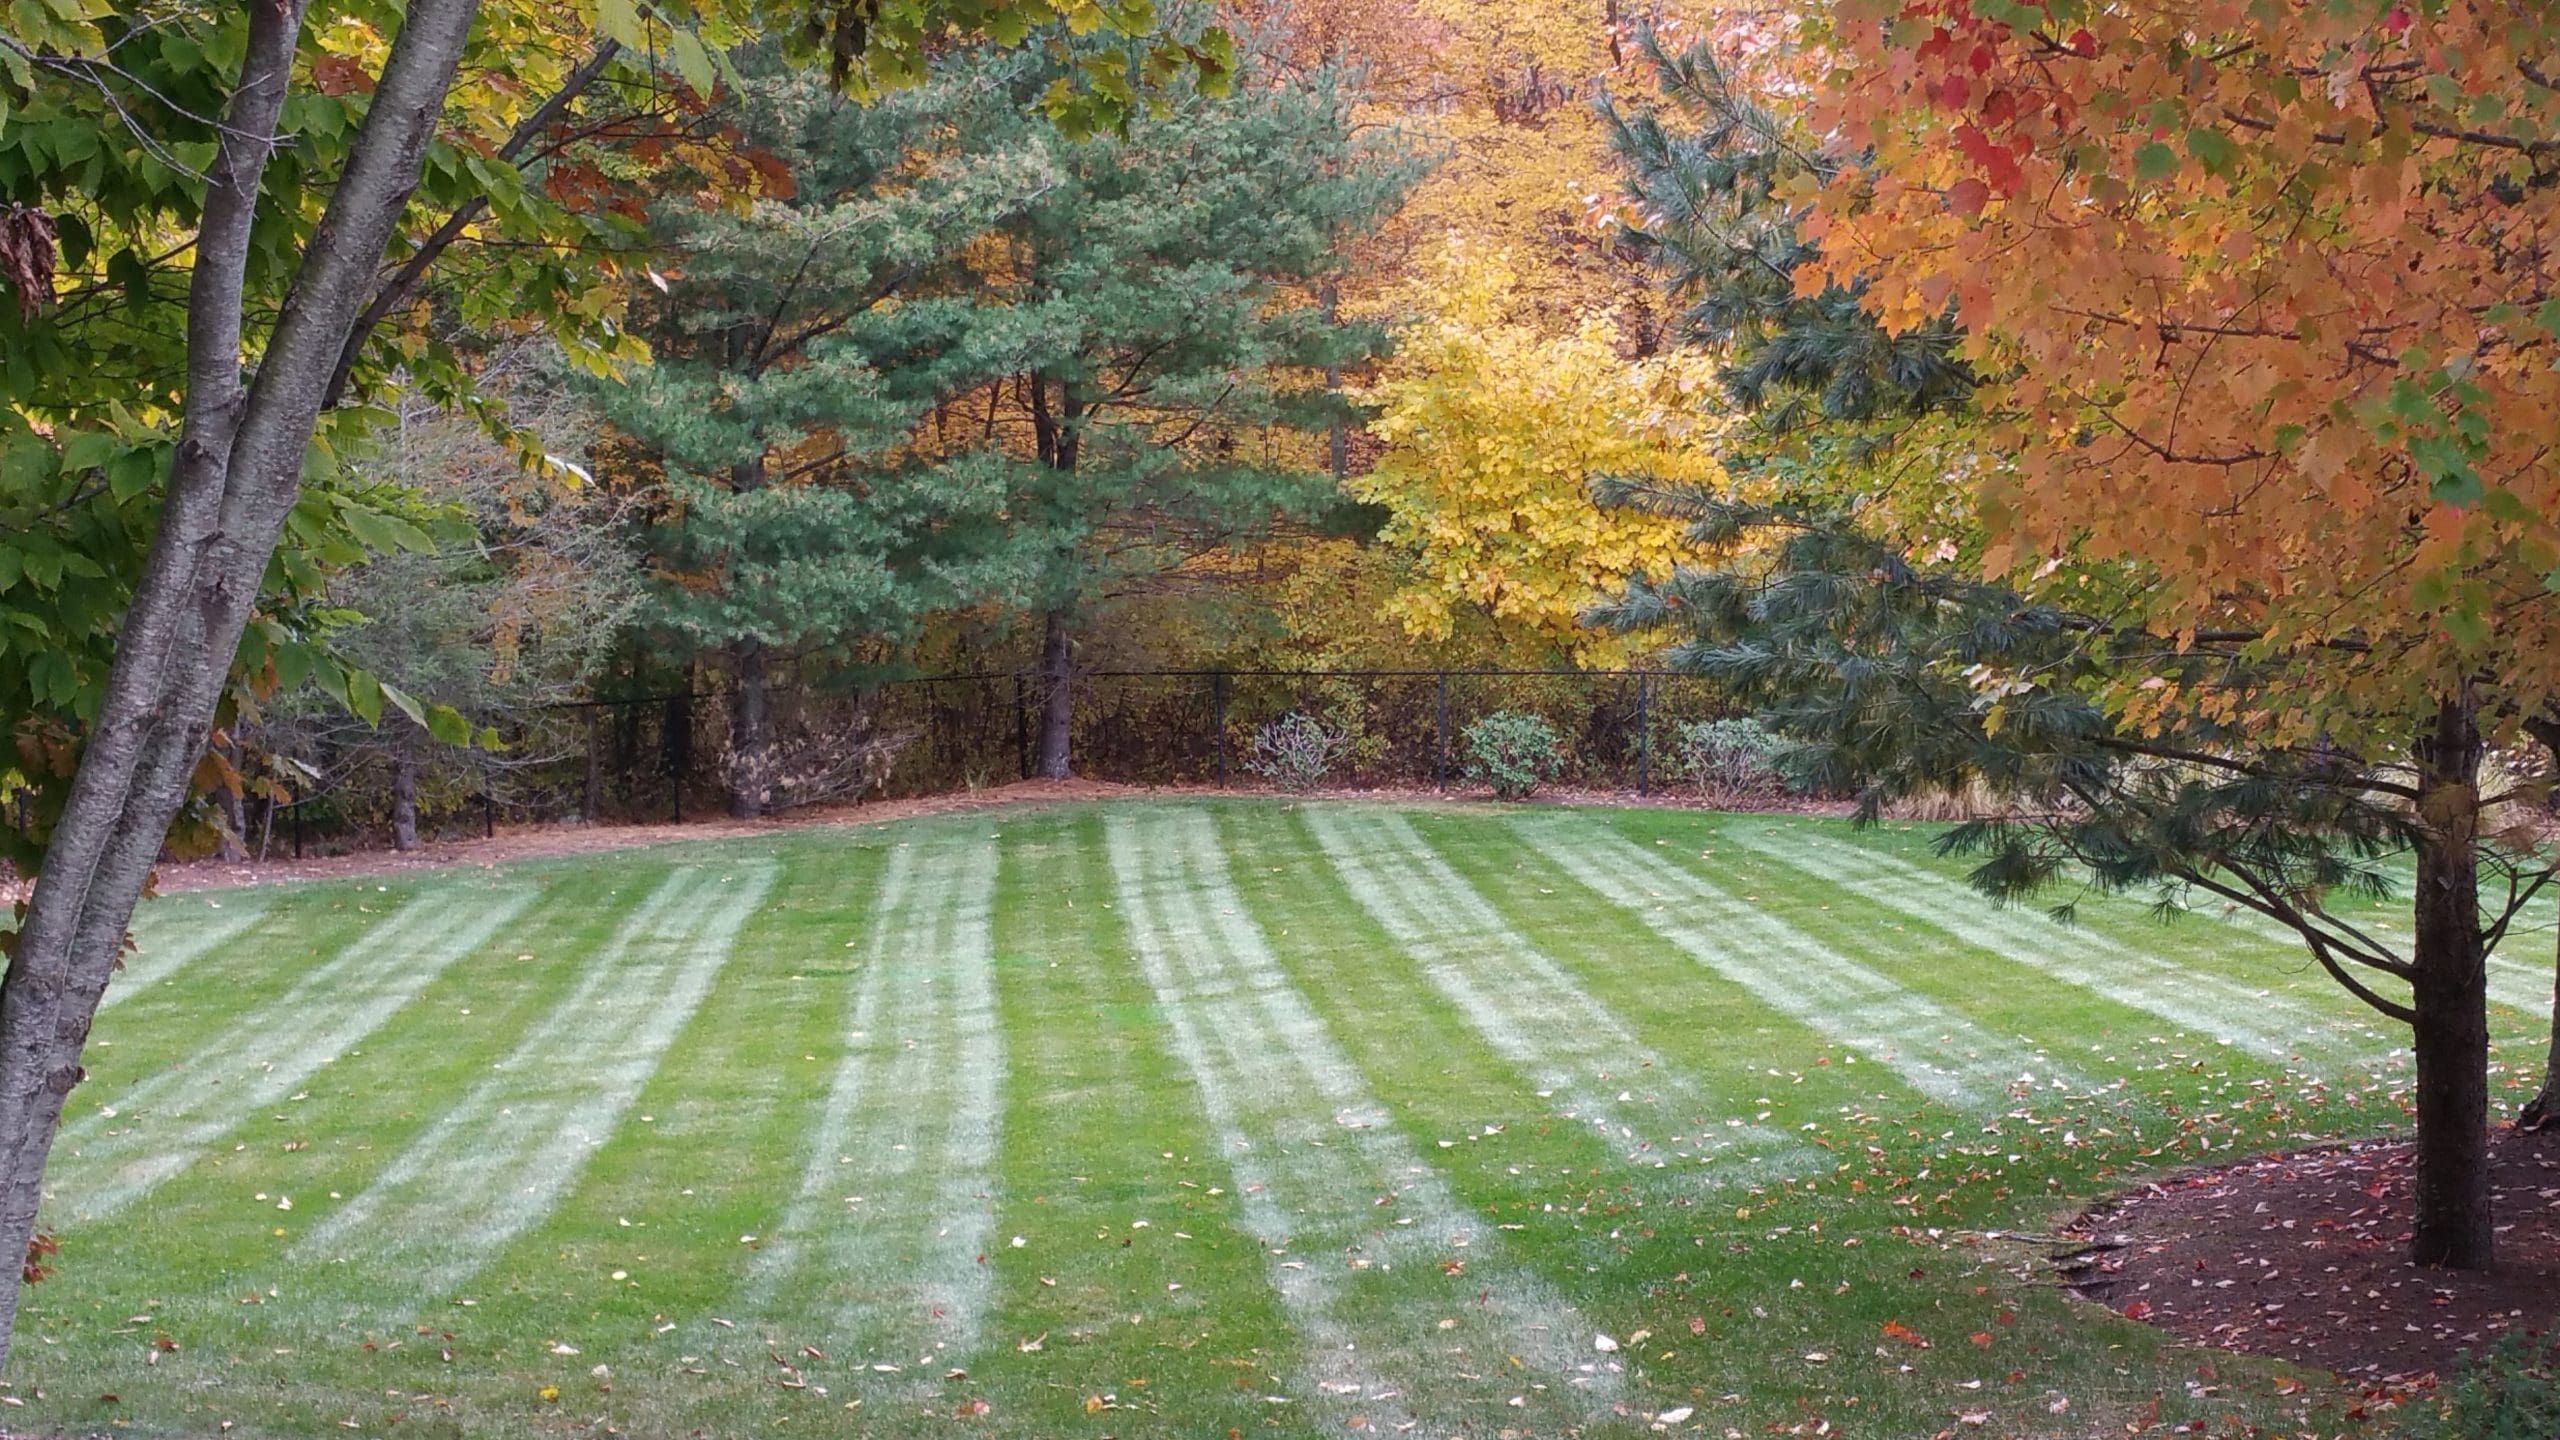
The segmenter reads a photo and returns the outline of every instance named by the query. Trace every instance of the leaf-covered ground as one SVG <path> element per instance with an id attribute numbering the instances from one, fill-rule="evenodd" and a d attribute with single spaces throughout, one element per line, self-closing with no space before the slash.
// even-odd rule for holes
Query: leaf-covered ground
<path id="1" fill-rule="evenodd" d="M 2084 905 L 2077 929 L 1977 902 L 1917 830 L 1682 812 L 1139 801 L 963 815 L 386 881 L 328 881 L 153 901 L 104 1015 L 56 1157 L 44 1223 L 61 1237 L 56 1276 L 29 1291 L 5 1429 L 179 1435 L 1055 1436 L 1733 1434 L 2111 1436 L 2202 1421 L 2215 1433 L 2382 1434 L 2392 1417 L 2318 1374 L 2199 1351 L 2055 1291 L 2043 1259 L 2074 1204 L 2157 1169 L 2401 1125 L 2406 1060 L 2392 1035 L 2271 936 L 2216 915 L 2160 922 L 2129 901 Z M 2523 1086 L 2538 1054 L 2533 965 L 2501 961 L 2501 1085 Z"/>

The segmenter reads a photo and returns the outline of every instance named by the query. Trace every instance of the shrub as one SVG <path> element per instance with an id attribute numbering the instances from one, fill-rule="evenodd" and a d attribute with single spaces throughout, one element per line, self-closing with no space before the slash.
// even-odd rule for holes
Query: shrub
<path id="1" fill-rule="evenodd" d="M 1497 711 L 1479 718 L 1462 733 L 1466 756 L 1463 774 L 1470 780 L 1490 785 L 1498 799 L 1522 801 L 1561 772 L 1564 757 L 1561 738 L 1542 717 L 1513 711 Z"/>
<path id="2" fill-rule="evenodd" d="M 1752 719 L 1695 720 L 1679 725 L 1672 740 L 1677 771 L 1694 784 L 1701 798 L 1722 804 L 1773 796 L 1783 788 L 1776 761 L 1785 743 Z"/>
<path id="3" fill-rule="evenodd" d="M 1246 770 L 1272 780 L 1286 790 L 1309 791 L 1320 785 L 1352 746 L 1348 731 L 1330 728 L 1313 715 L 1294 710 L 1260 727 L 1255 733 Z"/>
<path id="4" fill-rule="evenodd" d="M 2541 1343 L 2513 1335 L 2471 1358 L 2441 1395 L 2440 1428 L 2420 1429 L 2419 1434 L 2449 1440 L 2547 1440 L 2560 1434 L 2560 1353 Z"/>

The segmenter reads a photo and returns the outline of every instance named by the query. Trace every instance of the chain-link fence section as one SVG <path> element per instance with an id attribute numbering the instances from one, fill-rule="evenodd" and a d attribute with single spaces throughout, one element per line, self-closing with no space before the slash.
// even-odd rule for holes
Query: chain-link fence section
<path id="1" fill-rule="evenodd" d="M 1246 787 L 1266 783 L 1252 771 L 1256 736 L 1290 714 L 1309 716 L 1337 740 L 1322 780 L 1329 789 L 1460 787 L 1468 726 L 1498 711 L 1539 716 L 1560 740 L 1559 785 L 1643 794 L 1676 785 L 1680 727 L 1730 713 L 1721 691 L 1707 679 L 1658 671 L 1551 670 L 1099 671 L 1078 673 L 1071 691 L 1070 758 L 1075 775 L 1123 783 Z M 497 750 L 441 753 L 418 791 L 420 830 L 429 839 L 483 833 L 503 824 L 659 821 L 718 813 L 726 801 L 730 695 L 714 690 L 590 700 L 528 712 L 500 726 Z M 1037 674 L 998 672 L 901 678 L 843 690 L 777 689 L 767 697 L 779 770 L 792 781 L 777 806 L 937 793 L 1004 783 L 1033 774 L 1045 691 Z M 276 849 L 345 848 L 381 825 L 379 787 L 356 775 L 304 787 L 255 827 Z M 310 757 L 307 774 L 332 774 L 326 757 Z"/>

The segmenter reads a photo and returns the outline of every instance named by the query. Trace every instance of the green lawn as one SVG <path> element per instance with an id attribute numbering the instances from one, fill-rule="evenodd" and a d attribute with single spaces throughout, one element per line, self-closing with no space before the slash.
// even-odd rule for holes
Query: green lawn
<path id="1" fill-rule="evenodd" d="M 58 1276 L 28 1292 L 8 1430 L 164 1434 L 1118 1436 L 1744 1433 L 2119 1435 L 2156 1400 L 2160 1418 L 2358 1435 L 2334 1386 L 2191 1349 L 2051 1291 L 2033 1243 L 2080 1200 L 2154 1169 L 2400 1124 L 2398 1039 L 2266 934 L 2214 916 L 2161 924 L 2133 903 L 2087 906 L 2077 930 L 1977 902 L 1915 829 L 1649 811 L 1319 805 L 1243 800 L 998 811 L 389 881 L 315 883 L 154 901 L 104 1014 L 55 1161 L 45 1223 L 62 1238 Z M 2501 1009 L 2499 1038 L 2521 1086 L 2539 1050 L 2537 1017 Z M 2537 989 L 2519 961 L 2502 994 Z"/>

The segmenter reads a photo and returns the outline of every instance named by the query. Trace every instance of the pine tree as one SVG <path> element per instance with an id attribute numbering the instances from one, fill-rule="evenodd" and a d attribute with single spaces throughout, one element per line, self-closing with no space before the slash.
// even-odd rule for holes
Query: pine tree
<path id="1" fill-rule="evenodd" d="M 729 683 L 728 801 L 731 814 L 748 818 L 765 811 L 790 763 L 777 749 L 772 696 L 778 678 L 859 659 L 901 639 L 933 611 L 1006 591 L 1022 569 L 988 538 L 1004 496 L 982 477 L 951 471 L 884 486 L 866 465 L 903 440 L 928 406 L 873 368 L 880 349 L 852 337 L 886 305 L 935 307 L 930 291 L 966 274 L 959 254 L 1058 178 L 1041 150 L 965 142 L 990 122 L 1016 133 L 1040 124 L 992 104 L 978 73 L 954 74 L 865 106 L 847 100 L 817 76 L 747 60 L 740 119 L 747 139 L 787 181 L 787 195 L 728 212 L 671 202 L 653 218 L 668 275 L 652 319 L 653 365 L 602 395 L 606 414 L 664 474 L 664 505 L 647 535 L 659 575 L 643 617 L 649 629 L 726 670 Z"/>
<path id="2" fill-rule="evenodd" d="M 1654 264 L 1677 301 L 1687 341 L 1725 354 L 1724 383 L 1732 399 L 1774 433 L 1794 432 L 1814 422 L 1866 422 L 1961 406 L 1972 390 L 1971 374 L 1955 353 L 1956 331 L 1944 321 L 1905 332 L 1887 332 L 1861 307 L 1859 288 L 1827 283 L 1808 296 L 1797 292 L 1797 275 L 1817 254 L 1784 192 L 1803 181 L 1830 181 L 1840 162 L 1750 93 L 1705 41 L 1674 52 L 1649 30 L 1637 35 L 1638 46 L 1658 79 L 1659 99 L 1633 107 L 1604 96 L 1600 105 L 1614 149 L 1626 171 L 1627 241 Z"/>
<path id="3" fill-rule="evenodd" d="M 1337 75 L 1287 77 L 1247 67 L 1233 94 L 1184 94 L 1115 135 L 1071 142 L 1023 112 L 1058 76 L 1053 61 L 1013 58 L 967 62 L 969 80 L 1010 98 L 1014 123 L 971 131 L 972 148 L 1039 156 L 1053 178 L 1003 215 L 927 302 L 876 311 L 850 333 L 868 352 L 889 397 L 939 417 L 883 474 L 883 484 L 998 490 L 1008 549 L 1031 565 L 1023 600 L 1039 618 L 1043 700 L 1038 766 L 1043 776 L 1066 776 L 1076 630 L 1098 602 L 1285 515 L 1312 515 L 1335 498 L 1320 441 L 1347 411 L 1323 376 L 1376 354 L 1384 339 L 1375 328 L 1334 319 L 1323 297 L 1345 240 L 1383 218 L 1417 172 L 1385 139 L 1357 133 Z"/>
<path id="4" fill-rule="evenodd" d="M 1080 51 L 962 52 L 940 60 L 925 86 L 863 109 L 798 76 L 759 81 L 749 101 L 750 135 L 790 170 L 794 194 L 733 216 L 669 210 L 666 238 L 676 255 L 648 376 L 617 395 L 610 413 L 666 470 L 670 508 L 654 534 L 665 579 L 653 617 L 659 629 L 719 659 L 731 678 L 730 806 L 750 816 L 769 803 L 778 765 L 769 706 L 775 674 L 903 639 L 929 614 L 985 600 L 1028 609 L 1042 627 L 1042 771 L 1065 774 L 1074 625 L 1092 602 L 1213 545 L 1333 497 L 1306 444 L 1346 413 L 1321 374 L 1375 352 L 1377 331 L 1328 319 L 1315 292 L 1345 235 L 1390 207 L 1412 167 L 1354 132 L 1335 80 L 1248 77 L 1230 94 L 1178 91 L 1119 135 L 1070 140 L 1037 110 Z"/>

